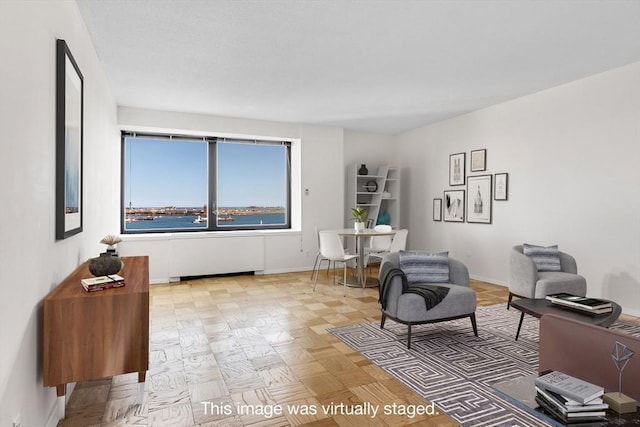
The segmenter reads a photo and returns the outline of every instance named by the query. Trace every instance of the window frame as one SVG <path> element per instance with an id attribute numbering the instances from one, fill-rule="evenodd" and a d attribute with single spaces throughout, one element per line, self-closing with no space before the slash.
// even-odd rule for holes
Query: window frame
<path id="1" fill-rule="evenodd" d="M 230 138 L 207 135 L 197 135 L 162 133 L 152 133 L 121 130 L 121 168 L 120 203 L 120 230 L 122 234 L 136 235 L 166 233 L 173 233 L 228 232 L 246 230 L 258 231 L 263 230 L 292 230 L 292 198 L 291 194 L 292 190 L 291 174 L 292 160 L 292 141 L 284 140 L 275 140 L 248 138 Z M 208 188 L 207 195 L 207 227 L 197 228 L 133 229 L 126 229 L 126 209 L 125 190 L 127 185 L 126 176 L 126 163 L 127 159 L 126 146 L 126 140 L 130 137 L 194 141 L 201 140 L 207 143 L 207 184 Z M 217 196 L 217 146 L 219 142 L 231 142 L 276 145 L 286 146 L 285 172 L 286 186 L 284 224 L 277 224 L 219 225 L 217 219 L 217 211 L 218 207 Z"/>

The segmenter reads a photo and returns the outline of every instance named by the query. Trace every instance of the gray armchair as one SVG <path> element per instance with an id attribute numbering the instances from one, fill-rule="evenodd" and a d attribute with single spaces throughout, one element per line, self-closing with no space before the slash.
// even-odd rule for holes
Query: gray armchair
<path id="1" fill-rule="evenodd" d="M 523 245 L 513 246 L 511 251 L 509 277 L 509 295 L 507 309 L 509 309 L 513 296 L 525 298 L 543 298 L 550 294 L 563 292 L 585 297 L 587 288 L 585 278 L 577 274 L 577 265 L 575 259 L 570 255 L 564 252 L 558 251 L 561 271 L 538 271 L 534 260 L 523 253 Z"/>
<path id="2" fill-rule="evenodd" d="M 449 291 L 442 301 L 430 309 L 426 309 L 425 302 L 422 296 L 412 293 L 403 293 L 403 285 L 401 276 L 395 276 L 386 282 L 382 296 L 382 283 L 390 270 L 400 268 L 399 253 L 395 252 L 384 256 L 381 262 L 380 272 L 382 315 L 380 328 L 384 328 L 386 317 L 408 326 L 408 334 L 407 349 L 411 344 L 411 331 L 412 325 L 441 322 L 466 317 L 470 318 L 475 336 L 478 336 L 475 313 L 477 303 L 475 291 L 469 285 L 469 275 L 467 267 L 461 262 L 449 257 L 449 283 L 437 283 L 437 286 L 448 287 Z"/>

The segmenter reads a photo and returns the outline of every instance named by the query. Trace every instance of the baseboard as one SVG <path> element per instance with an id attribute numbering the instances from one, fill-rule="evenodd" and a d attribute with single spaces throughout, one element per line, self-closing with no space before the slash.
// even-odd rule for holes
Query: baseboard
<path id="1" fill-rule="evenodd" d="M 481 281 L 500 286 L 507 287 L 508 287 L 508 283 L 498 280 L 492 278 L 484 277 L 485 276 L 470 275 L 470 278 L 476 280 Z"/>

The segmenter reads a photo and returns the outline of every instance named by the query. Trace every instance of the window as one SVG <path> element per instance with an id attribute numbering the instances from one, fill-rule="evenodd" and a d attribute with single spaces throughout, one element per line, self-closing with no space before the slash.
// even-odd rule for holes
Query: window
<path id="1" fill-rule="evenodd" d="M 168 135 L 153 135 L 122 132 L 122 233 L 134 233 L 255 229 L 290 229 L 290 142 L 280 142 Z"/>

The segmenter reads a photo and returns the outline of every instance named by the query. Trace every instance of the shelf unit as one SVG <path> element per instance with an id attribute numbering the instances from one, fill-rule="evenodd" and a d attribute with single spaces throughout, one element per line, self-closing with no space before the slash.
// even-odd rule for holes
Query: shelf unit
<path id="1" fill-rule="evenodd" d="M 388 222 L 395 230 L 400 228 L 399 208 L 400 184 L 400 168 L 385 165 L 375 166 L 367 165 L 368 175 L 360 175 L 358 171 L 363 163 L 356 163 L 349 166 L 347 173 L 346 205 L 347 209 L 345 222 L 349 227 L 353 226 L 351 208 L 356 206 L 365 207 L 368 211 L 368 220 L 371 220 L 373 225 L 378 225 L 378 219 L 382 220 L 388 215 Z"/>

